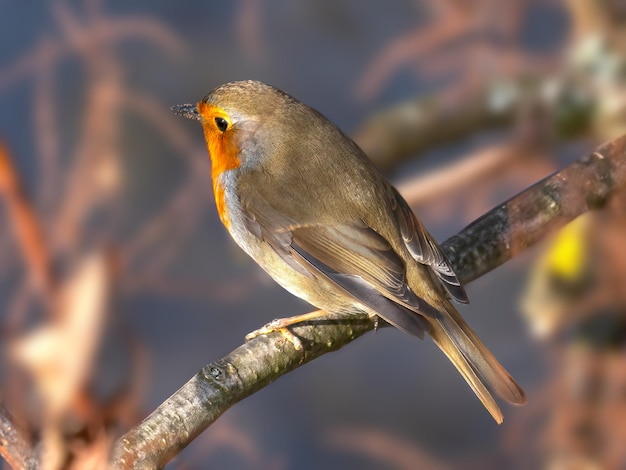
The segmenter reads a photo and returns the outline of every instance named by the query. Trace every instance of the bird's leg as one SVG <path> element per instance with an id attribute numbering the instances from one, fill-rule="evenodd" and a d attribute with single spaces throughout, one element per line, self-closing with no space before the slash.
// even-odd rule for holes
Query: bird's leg
<path id="1" fill-rule="evenodd" d="M 245 338 L 248 341 L 260 335 L 264 335 L 275 332 L 279 332 L 290 342 L 291 342 L 296 350 L 302 350 L 302 343 L 300 339 L 288 329 L 288 327 L 298 323 L 304 322 L 329 315 L 324 310 L 317 310 L 311 312 L 290 317 L 277 319 L 273 320 L 262 327 L 247 334 Z"/>

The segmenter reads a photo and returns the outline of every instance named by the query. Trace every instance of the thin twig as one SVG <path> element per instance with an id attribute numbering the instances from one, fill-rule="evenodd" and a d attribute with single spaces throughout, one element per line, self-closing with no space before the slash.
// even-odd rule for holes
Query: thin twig
<path id="1" fill-rule="evenodd" d="M 4 199 L 16 238 L 26 265 L 37 287 L 45 294 L 51 286 L 51 274 L 48 249 L 45 243 L 40 224 L 31 202 L 24 191 L 21 178 L 16 169 L 8 148 L 0 141 L 0 196 Z"/>

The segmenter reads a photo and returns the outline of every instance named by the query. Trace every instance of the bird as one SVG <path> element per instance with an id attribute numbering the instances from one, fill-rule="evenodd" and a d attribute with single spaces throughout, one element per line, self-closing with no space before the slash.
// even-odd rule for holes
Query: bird
<path id="1" fill-rule="evenodd" d="M 302 319 L 327 314 L 365 314 L 385 321 L 403 331 L 421 338 L 427 333 L 453 364 L 497 423 L 502 423 L 503 415 L 492 393 L 515 406 L 527 402 L 524 391 L 491 353 L 457 311 L 451 300 L 467 303 L 468 297 L 447 256 L 400 194 L 374 165 L 357 144 L 322 114 L 283 91 L 259 81 L 247 80 L 226 83 L 215 88 L 196 104 L 172 106 L 173 113 L 201 122 L 211 164 L 211 175 L 216 207 L 220 219 L 236 243 L 282 287 L 321 310 L 312 314 L 293 317 L 277 324 L 283 328 Z"/>

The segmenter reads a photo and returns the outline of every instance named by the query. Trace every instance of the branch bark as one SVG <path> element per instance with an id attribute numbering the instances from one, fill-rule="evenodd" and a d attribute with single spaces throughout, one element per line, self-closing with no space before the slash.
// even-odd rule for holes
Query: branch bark
<path id="1" fill-rule="evenodd" d="M 33 449 L 26 438 L 16 426 L 12 418 L 4 407 L 0 405 L 0 454 L 13 470 L 34 470 L 40 468 L 38 459 Z"/>
<path id="2" fill-rule="evenodd" d="M 337 350 L 375 327 L 375 323 L 366 317 L 335 317 L 296 326 L 291 331 L 303 340 L 304 349 L 298 352 L 279 332 L 257 337 L 220 359 L 209 364 L 202 369 L 140 424 L 119 439 L 115 446 L 112 463 L 115 468 L 124 469 L 158 468 L 163 466 L 230 407 L 246 397 L 266 386 L 281 376 L 326 353 Z M 524 191 L 478 219 L 442 245 L 462 282 L 467 283 L 497 267 L 585 211 L 600 207 L 615 193 L 626 186 L 626 135 L 599 147 L 594 152 Z"/>
<path id="3" fill-rule="evenodd" d="M 595 151 L 534 185 L 483 215 L 456 235 L 445 241 L 442 245 L 462 282 L 467 283 L 483 275 L 519 254 L 587 210 L 602 208 L 612 195 L 626 186 L 626 135 L 598 147 Z"/>

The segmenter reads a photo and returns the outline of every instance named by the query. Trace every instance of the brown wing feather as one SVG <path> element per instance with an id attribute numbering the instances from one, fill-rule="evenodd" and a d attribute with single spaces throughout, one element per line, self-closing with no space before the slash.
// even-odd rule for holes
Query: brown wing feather
<path id="1" fill-rule="evenodd" d="M 383 318 L 404 331 L 420 336 L 424 330 L 428 331 L 436 343 L 449 358 L 484 405 L 498 423 L 502 423 L 502 414 L 488 388 L 512 404 L 523 404 L 526 399 L 523 391 L 485 346 L 449 302 L 445 301 L 443 311 L 437 311 L 425 301 L 417 297 L 406 284 L 404 273 L 404 264 L 383 238 L 363 224 L 332 227 L 303 227 L 292 230 L 292 247 L 325 276 L 330 278 L 361 302 L 369 306 Z M 417 318 L 423 323 L 415 328 Z"/>
<path id="2" fill-rule="evenodd" d="M 382 295 L 368 283 L 358 276 L 347 274 L 339 273 L 323 263 L 295 243 L 292 246 L 292 255 L 309 268 L 313 272 L 333 282 L 337 288 L 341 289 L 349 296 L 353 297 L 356 303 L 360 303 L 379 315 L 383 319 L 399 329 L 422 339 L 425 331 L 430 332 L 431 326 L 424 316 L 420 315 L 398 303 L 393 301 Z"/>
<path id="3" fill-rule="evenodd" d="M 466 292 L 456 275 L 448 258 L 441 248 L 419 220 L 396 189 L 392 187 L 391 200 L 393 212 L 400 228 L 401 234 L 407 248 L 415 260 L 431 267 L 451 296 L 460 303 L 469 303 Z"/>
<path id="4" fill-rule="evenodd" d="M 363 222 L 355 222 L 330 227 L 324 226 L 299 227 L 292 229 L 292 242 L 336 272 L 356 276 L 360 278 L 385 297 L 418 314 L 435 318 L 437 314 L 425 301 L 417 297 L 407 284 L 404 263 L 386 240 Z M 384 317 L 384 311 L 379 314 Z"/>

